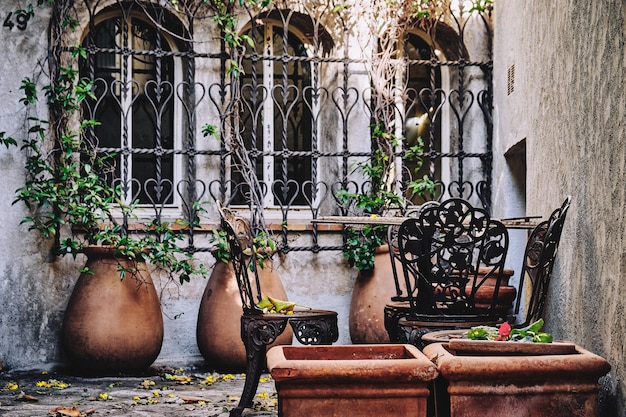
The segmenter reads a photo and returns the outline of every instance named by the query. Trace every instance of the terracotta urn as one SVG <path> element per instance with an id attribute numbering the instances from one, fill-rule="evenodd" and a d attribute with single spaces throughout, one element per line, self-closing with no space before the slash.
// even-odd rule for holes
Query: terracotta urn
<path id="1" fill-rule="evenodd" d="M 511 307 L 516 297 L 517 291 L 515 287 L 508 285 L 509 280 L 515 272 L 510 269 L 503 270 L 495 307 L 502 316 L 506 316 Z M 490 308 L 496 284 L 496 277 L 488 277 L 484 283 L 477 289 L 475 297 L 475 305 L 479 308 Z M 480 283 L 487 272 L 487 268 L 481 267 L 478 272 L 478 280 Z M 466 291 L 469 295 L 472 289 L 472 282 L 469 282 L 466 287 Z"/>
<path id="2" fill-rule="evenodd" d="M 146 265 L 115 255 L 115 247 L 90 247 L 85 249 L 89 271 L 81 273 L 71 295 L 64 317 L 62 329 L 62 341 L 64 352 L 74 369 L 79 372 L 105 374 L 113 374 L 121 372 L 132 372 L 148 368 L 157 358 L 161 349 L 164 333 L 163 321 L 160 303 L 153 281 Z M 138 272 L 126 274 L 123 280 L 120 279 L 120 268 L 136 268 Z"/>
<path id="3" fill-rule="evenodd" d="M 384 306 L 391 301 L 391 297 L 396 295 L 396 291 L 388 244 L 378 248 L 375 253 L 375 265 L 373 269 L 368 271 L 359 271 L 353 289 L 350 307 L 349 326 L 351 341 L 355 344 L 380 343 L 390 343 L 389 336 L 384 324 Z M 396 269 L 400 274 L 403 266 L 396 260 Z"/>
<path id="4" fill-rule="evenodd" d="M 200 351 L 208 366 L 220 372 L 246 372 L 246 353 L 244 344 L 241 338 L 241 318 L 243 310 L 242 303 L 232 264 L 218 261 L 215 265 L 203 293 L 199 309 L 197 324 L 197 343 Z M 264 297 L 268 295 L 281 300 L 287 300 L 287 295 L 277 271 L 273 266 L 271 261 L 265 260 L 265 268 L 259 268 L 259 278 Z M 288 326 L 271 346 L 291 344 L 293 337 L 293 330 Z M 255 287 L 254 274 L 250 273 L 251 284 Z"/>
<path id="5" fill-rule="evenodd" d="M 364 416 L 395 417 L 425 417 L 427 413 L 428 384 L 438 376 L 437 367 L 412 345 L 392 344 L 361 345 L 307 346 L 280 346 L 270 349 L 267 354 L 267 363 L 278 393 L 278 414 L 282 417 L 325 416 L 343 417 Z"/>
<path id="6" fill-rule="evenodd" d="M 574 344 L 563 342 L 545 344 L 539 343 L 452 340 L 448 343 L 433 343 L 423 349 L 424 354 L 436 362 L 440 375 L 434 386 L 434 395 L 438 399 L 437 408 L 444 414 L 452 417 L 493 416 L 524 417 L 596 417 L 599 388 L 598 379 L 608 373 L 611 367 L 606 360 Z"/>

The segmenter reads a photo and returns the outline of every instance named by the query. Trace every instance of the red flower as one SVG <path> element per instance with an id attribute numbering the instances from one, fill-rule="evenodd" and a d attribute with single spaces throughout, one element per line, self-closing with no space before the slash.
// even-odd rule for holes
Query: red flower
<path id="1" fill-rule="evenodd" d="M 500 327 L 498 331 L 498 336 L 493 340 L 500 341 L 507 341 L 511 331 L 511 326 L 506 322 L 504 322 Z"/>

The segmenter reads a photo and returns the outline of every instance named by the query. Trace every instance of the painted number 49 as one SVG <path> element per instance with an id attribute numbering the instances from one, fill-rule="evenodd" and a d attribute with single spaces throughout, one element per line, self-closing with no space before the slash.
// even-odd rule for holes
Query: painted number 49
<path id="1" fill-rule="evenodd" d="M 30 19 L 30 15 L 26 13 L 18 12 L 14 13 L 10 11 L 3 23 L 3 27 L 7 28 L 11 31 L 15 25 L 19 30 L 24 31 L 27 27 L 28 20 Z"/>

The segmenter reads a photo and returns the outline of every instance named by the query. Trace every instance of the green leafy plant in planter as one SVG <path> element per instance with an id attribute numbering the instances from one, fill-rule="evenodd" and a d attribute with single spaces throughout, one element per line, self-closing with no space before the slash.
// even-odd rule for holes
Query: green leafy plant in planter
<path id="1" fill-rule="evenodd" d="M 272 258 L 279 248 L 274 239 L 266 232 L 262 231 L 253 238 L 253 245 L 256 256 L 256 263 L 260 268 L 264 268 L 268 260 Z M 213 244 L 212 255 L 219 261 L 226 263 L 228 263 L 230 259 L 230 250 L 225 232 L 221 230 L 215 229 L 212 232 L 211 240 Z M 254 268 L 254 263 L 250 262 L 250 268 Z M 247 257 L 251 255 L 251 253 L 246 253 Z"/>
<path id="2" fill-rule="evenodd" d="M 366 192 L 352 193 L 341 189 L 337 195 L 344 205 L 353 200 L 356 208 L 362 210 L 364 214 L 374 217 L 382 216 L 390 210 L 394 209 L 403 210 L 406 205 L 404 197 L 395 190 L 394 161 L 394 150 L 402 139 L 385 131 L 381 124 L 372 126 L 372 137 L 377 145 L 369 161 L 356 164 L 354 169 L 359 172 L 367 179 L 369 186 Z M 355 267 L 361 271 L 366 271 L 374 268 L 374 253 L 377 248 L 385 243 L 388 225 L 366 225 L 358 227 L 347 227 L 346 232 L 346 241 L 343 252 L 351 267 Z M 407 188 L 414 195 L 423 196 L 435 193 L 435 183 L 426 176 L 408 182 Z M 415 163 L 414 173 L 418 173 L 422 165 L 421 155 L 424 146 L 422 141 L 419 137 L 416 144 L 407 149 L 402 159 Z"/>
<path id="3" fill-rule="evenodd" d="M 50 121 L 30 116 L 27 137 L 23 139 L 20 149 L 25 155 L 25 184 L 17 190 L 14 204 L 24 203 L 29 212 L 21 222 L 51 241 L 54 256 L 77 256 L 82 253 L 87 254 L 87 262 L 74 286 L 64 312 L 60 339 L 65 357 L 81 372 L 100 373 L 142 370 L 150 366 L 159 355 L 164 337 L 163 317 L 159 299 L 148 265 L 152 266 L 172 280 L 178 279 L 181 284 L 196 276 L 206 276 L 209 270 L 184 248 L 185 231 L 193 223 L 199 223 L 197 215 L 203 211 L 200 203 L 193 206 L 195 218 L 170 222 L 151 220 L 131 234 L 127 225 L 127 218 L 137 219 L 137 203 L 124 204 L 121 187 L 106 180 L 114 172 L 113 157 L 99 151 L 93 128 L 99 124 L 96 120 L 81 119 L 83 101 L 92 96 L 92 83 L 78 80 L 78 71 L 70 65 L 60 66 L 51 84 L 43 87 L 50 112 Z M 20 101 L 28 107 L 39 102 L 37 85 L 26 77 L 20 88 L 25 94 Z M 0 143 L 9 148 L 19 145 L 17 139 L 1 134 Z M 74 57 L 84 52 L 77 48 Z M 120 223 L 116 215 L 126 219 Z"/>
<path id="4" fill-rule="evenodd" d="M 264 227 L 264 223 L 261 222 L 254 228 L 259 229 L 253 239 L 253 244 L 256 254 L 256 262 L 261 268 L 265 268 L 265 262 L 273 257 L 274 254 L 280 249 L 276 242 L 271 236 L 270 232 Z M 219 261 L 227 263 L 230 260 L 229 249 L 225 232 L 215 229 L 212 232 L 211 240 L 214 246 L 212 252 L 215 258 Z M 245 157 L 241 153 L 245 154 L 245 147 L 243 143 L 239 143 L 238 149 L 244 149 L 244 152 L 234 152 L 234 158 L 238 161 L 237 166 L 240 172 L 255 186 L 257 185 L 256 171 Z M 210 137 L 220 140 L 217 126 L 207 123 L 201 129 L 204 137 Z M 254 264 L 255 263 L 251 263 L 251 268 Z"/>
<path id="5" fill-rule="evenodd" d="M 134 217 L 135 204 L 126 205 L 122 203 L 120 186 L 112 186 L 104 177 L 113 170 L 112 157 L 98 152 L 95 140 L 91 139 L 93 128 L 99 124 L 96 120 L 79 120 L 81 103 L 89 97 L 94 98 L 91 83 L 86 81 L 77 81 L 78 71 L 69 65 L 59 69 L 59 74 L 53 84 L 43 87 L 48 103 L 53 109 L 52 113 L 61 116 L 51 125 L 48 121 L 30 116 L 29 136 L 24 139 L 20 148 L 26 155 L 24 168 L 27 174 L 25 184 L 17 190 L 14 203 L 23 202 L 31 212 L 21 220 L 31 230 L 39 232 L 46 238 L 54 238 L 53 249 L 54 255 L 70 255 L 75 257 L 88 246 L 101 245 L 116 247 L 115 256 L 141 263 L 149 262 L 172 277 L 177 276 L 181 283 L 189 281 L 193 275 L 205 276 L 208 270 L 179 244 L 185 237 L 184 231 L 190 225 L 189 221 L 176 220 L 172 223 L 151 221 L 133 236 L 119 223 L 114 215 L 115 209 L 127 217 Z M 29 79 L 25 77 L 20 88 L 25 95 L 19 100 L 26 106 L 34 105 L 38 100 L 37 86 Z M 0 137 L 0 143 L 9 148 L 18 144 L 17 140 L 2 133 Z M 136 267 L 124 267 L 120 266 L 120 278 L 139 272 Z M 194 207 L 195 214 L 203 210 L 197 203 Z M 82 53 L 81 49 L 76 49 L 75 55 Z"/>

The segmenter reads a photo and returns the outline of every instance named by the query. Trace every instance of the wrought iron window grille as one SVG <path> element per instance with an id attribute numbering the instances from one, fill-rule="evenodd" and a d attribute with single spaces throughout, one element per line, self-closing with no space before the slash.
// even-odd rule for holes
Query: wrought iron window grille
<path id="1" fill-rule="evenodd" d="M 87 103 L 84 111 L 97 118 L 107 111 L 116 111 L 105 117 L 108 131 L 97 134 L 103 152 L 118 154 L 118 170 L 113 181 L 119 181 L 129 199 L 140 198 L 146 216 L 158 220 L 170 216 L 195 217 L 195 203 L 220 201 L 245 205 L 249 186 L 241 181 L 232 162 L 232 137 L 239 135 L 247 139 L 249 156 L 258 166 L 266 217 L 280 229 L 284 251 L 309 251 L 340 250 L 340 245 L 323 246 L 318 239 L 319 225 L 310 225 L 309 243 L 294 245 L 287 239 L 291 222 L 303 222 L 325 215 L 358 215 L 353 202 L 343 203 L 336 193 L 343 188 L 357 192 L 367 190 L 368 182 L 352 170 L 355 163 L 371 157 L 370 128 L 372 115 L 370 79 L 366 69 L 368 59 L 351 51 L 352 35 L 329 9 L 306 10 L 300 2 L 274 2 L 269 11 L 251 17 L 242 30 L 264 30 L 271 26 L 275 50 L 270 54 L 266 48 L 243 55 L 243 65 L 250 69 L 241 79 L 230 79 L 227 70 L 228 54 L 206 14 L 188 15 L 164 9 L 154 2 L 94 2 L 77 0 L 75 8 L 79 21 L 84 22 L 82 38 L 87 54 L 80 76 L 94 80 L 99 87 L 98 99 Z M 436 22 L 437 30 L 411 32 L 414 54 L 399 60 L 408 68 L 415 68 L 415 79 L 399 84 L 396 126 L 400 135 L 407 137 L 407 122 L 421 108 L 429 123 L 423 133 L 425 174 L 440 184 L 438 198 L 463 197 L 490 209 L 492 170 L 492 88 L 491 29 L 488 12 L 470 15 L 468 11 L 449 9 L 449 19 Z M 410 195 L 405 185 L 411 176 L 401 159 L 406 150 L 399 146 L 396 153 L 399 171 L 395 187 L 413 205 L 422 201 Z M 102 43 L 93 35 L 107 21 L 113 22 L 115 39 Z M 219 220 L 216 209 L 212 206 L 201 220 L 200 232 Z M 201 136 L 202 125 L 209 123 L 219 127 L 220 140 Z M 190 246 L 191 251 L 209 251 L 211 245 L 197 236 Z M 232 105 L 242 105 L 243 124 L 232 125 Z M 234 90 L 244 91 L 243 102 L 233 103 Z M 147 132 L 147 142 L 128 142 Z M 472 31 L 472 44 L 466 44 L 467 32 Z M 117 70 L 118 79 L 109 75 Z"/>

